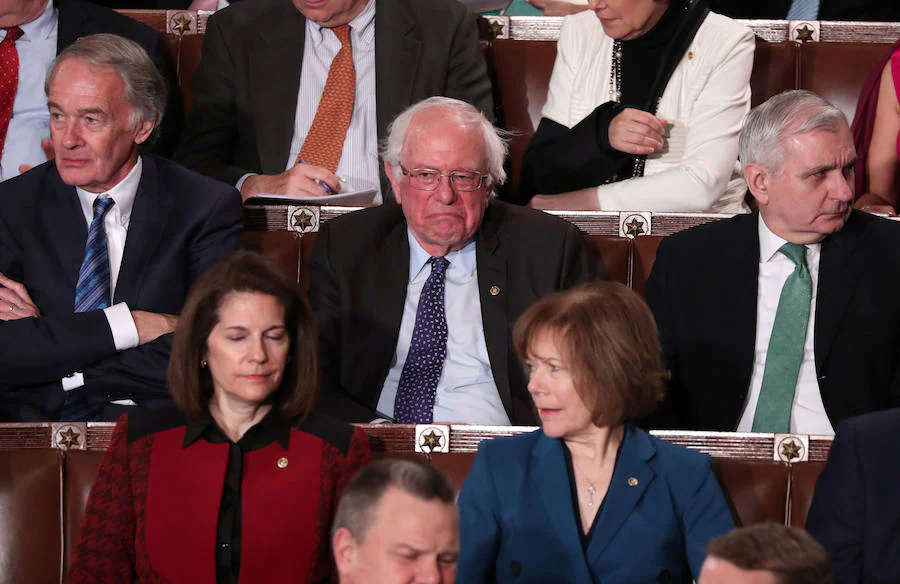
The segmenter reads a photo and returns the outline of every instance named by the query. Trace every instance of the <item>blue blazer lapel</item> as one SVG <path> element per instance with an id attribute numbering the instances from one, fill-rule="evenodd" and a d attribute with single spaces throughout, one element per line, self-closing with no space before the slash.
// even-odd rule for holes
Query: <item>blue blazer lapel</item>
<path id="1" fill-rule="evenodd" d="M 550 525 L 558 537 L 561 547 L 572 550 L 572 557 L 584 557 L 580 552 L 582 545 L 575 519 L 567 470 L 561 443 L 556 439 L 549 438 L 541 432 L 538 445 L 534 448 L 532 466 L 537 482 L 541 500 L 543 502 Z M 564 572 L 569 572 L 572 582 L 592 582 L 587 563 L 582 561 L 574 565 L 559 568 Z"/>
<path id="2" fill-rule="evenodd" d="M 143 165 L 141 178 L 136 195 L 127 234 L 123 257 L 116 286 L 114 302 L 123 302 L 136 303 L 143 276 L 143 268 L 151 259 L 160 242 L 164 239 L 166 223 L 174 204 L 175 193 L 164 192 L 159 188 L 156 163 L 152 156 L 142 156 Z"/>
<path id="3" fill-rule="evenodd" d="M 632 513 L 655 476 L 654 472 L 647 463 L 654 456 L 656 451 L 646 434 L 637 430 L 630 424 L 626 424 L 623 442 L 615 470 L 604 501 L 602 511 L 586 553 L 586 558 L 589 565 L 594 565 L 599 562 L 605 551 L 616 537 L 619 530 Z"/>
<path id="4" fill-rule="evenodd" d="M 85 252 L 87 237 L 87 225 L 74 187 L 63 183 L 54 165 L 48 173 L 48 195 L 43 205 L 46 213 L 47 228 L 44 234 L 48 247 L 54 251 L 52 257 L 58 258 L 60 262 L 58 273 L 65 276 L 65 284 L 71 293 L 72 303 L 74 308 L 74 293 Z"/>

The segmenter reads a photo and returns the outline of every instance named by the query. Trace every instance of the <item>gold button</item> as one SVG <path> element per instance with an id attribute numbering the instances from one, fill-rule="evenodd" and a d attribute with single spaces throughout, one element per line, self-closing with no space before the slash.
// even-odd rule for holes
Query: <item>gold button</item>
<path id="1" fill-rule="evenodd" d="M 692 60 L 694 56 L 692 51 L 689 51 L 689 53 L 687 55 L 688 60 Z"/>
<path id="2" fill-rule="evenodd" d="M 633 487 L 638 485 L 638 479 L 634 477 L 629 477 L 631 478 L 628 478 L 627 482 L 629 486 Z"/>
<path id="3" fill-rule="evenodd" d="M 489 291 L 492 296 L 496 296 L 500 294 L 500 288 L 496 285 L 491 287 Z"/>
<path id="4" fill-rule="evenodd" d="M 287 467 L 288 465 L 288 459 L 284 457 L 280 457 L 277 462 L 277 466 L 282 469 Z"/>

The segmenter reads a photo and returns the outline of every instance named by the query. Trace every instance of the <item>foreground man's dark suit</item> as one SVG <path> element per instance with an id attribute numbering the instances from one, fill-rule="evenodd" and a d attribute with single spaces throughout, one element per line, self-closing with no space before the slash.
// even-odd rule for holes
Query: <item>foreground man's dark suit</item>
<path id="1" fill-rule="evenodd" d="M 202 59 L 192 81 L 196 97 L 176 158 L 186 166 L 233 185 L 246 173 L 278 174 L 285 170 L 292 140 L 303 59 L 306 19 L 289 0 L 252 0 L 230 8 L 210 18 L 204 42 Z M 490 117 L 493 110 L 490 86 L 472 15 L 456 2 L 445 0 L 376 0 L 375 28 L 376 42 L 375 57 L 377 138 L 384 139 L 388 123 L 409 106 L 429 96 L 443 95 L 471 103 Z M 386 199 L 392 191 L 382 169 L 381 183 Z"/>
<path id="2" fill-rule="evenodd" d="M 831 557 L 836 584 L 884 584 L 900 582 L 900 500 L 897 496 L 900 474 L 897 451 L 900 446 L 900 411 L 896 409 L 850 419 L 839 428 L 828 456 L 827 465 L 819 477 L 805 527 L 823 546 Z"/>
<path id="3" fill-rule="evenodd" d="M 328 414 L 352 421 L 371 421 L 397 345 L 409 277 L 409 246 L 406 220 L 399 205 L 390 202 L 381 207 L 354 212 L 323 224 L 318 234 L 310 263 L 310 301 L 318 317 L 323 398 L 323 407 Z M 485 339 L 494 380 L 507 414 L 514 425 L 536 425 L 532 402 L 527 390 L 527 378 L 512 345 L 512 328 L 520 315 L 539 298 L 582 282 L 605 276 L 605 271 L 577 228 L 568 222 L 537 211 L 491 200 L 475 238 L 478 283 Z"/>
<path id="4" fill-rule="evenodd" d="M 667 396 L 657 415 L 647 422 L 647 426 L 730 431 L 737 427 L 750 386 L 755 350 L 759 261 L 758 214 L 753 213 L 683 231 L 662 240 L 647 284 L 646 297 L 659 325 L 666 362 L 672 373 Z M 853 210 L 843 229 L 822 241 L 818 281 L 814 339 L 816 370 L 825 410 L 833 427 L 848 417 L 900 405 L 900 224 Z"/>
<path id="5" fill-rule="evenodd" d="M 165 382 L 172 335 L 165 335 L 150 343 L 118 353 L 103 311 L 73 313 L 75 290 L 85 251 L 87 227 L 75 188 L 62 182 L 54 162 L 49 162 L 0 185 L 0 272 L 25 285 L 42 316 L 0 323 L 0 421 L 43 421 L 58 418 L 64 401 L 61 378 L 75 371 L 83 371 L 88 399 L 102 404 L 127 398 L 150 408 L 171 404 Z M 241 202 L 238 193 L 231 187 L 185 169 L 165 159 L 144 154 L 142 175 L 135 199 L 113 303 L 126 302 L 131 310 L 178 314 L 192 283 L 215 259 L 241 247 Z M 114 420 L 118 411 L 109 405 L 103 419 Z"/>

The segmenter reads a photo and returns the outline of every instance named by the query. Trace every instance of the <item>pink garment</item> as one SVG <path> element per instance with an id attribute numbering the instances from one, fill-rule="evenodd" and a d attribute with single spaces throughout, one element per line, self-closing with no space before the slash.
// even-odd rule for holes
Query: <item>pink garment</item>
<path id="1" fill-rule="evenodd" d="M 891 56 L 891 70 L 895 91 L 895 92 L 900 103 L 900 48 L 899 48 L 893 52 Z M 900 160 L 900 133 L 898 133 L 897 140 L 897 146 L 898 160 Z"/>

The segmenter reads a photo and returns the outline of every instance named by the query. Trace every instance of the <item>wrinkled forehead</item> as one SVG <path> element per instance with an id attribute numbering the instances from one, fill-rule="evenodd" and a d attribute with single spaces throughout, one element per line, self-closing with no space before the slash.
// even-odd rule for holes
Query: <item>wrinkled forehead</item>
<path id="1" fill-rule="evenodd" d="M 459 114 L 445 108 L 430 108 L 417 113 L 411 120 L 401 151 L 401 159 L 405 161 L 412 157 L 416 158 L 425 157 L 446 159 L 455 158 L 466 158 L 481 161 L 478 167 L 483 167 L 487 159 L 485 142 L 481 124 L 461 118 Z"/>

